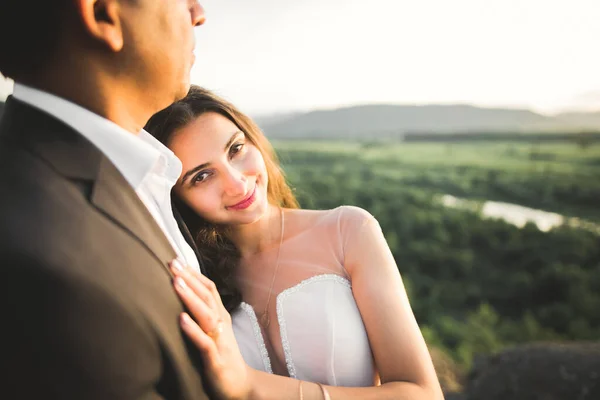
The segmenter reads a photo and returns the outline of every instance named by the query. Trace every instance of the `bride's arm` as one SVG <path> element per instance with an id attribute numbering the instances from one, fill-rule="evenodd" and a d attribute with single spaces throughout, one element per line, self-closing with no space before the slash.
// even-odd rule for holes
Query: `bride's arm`
<path id="1" fill-rule="evenodd" d="M 354 207 L 344 207 L 340 226 L 344 258 L 344 265 L 351 278 L 352 290 L 366 328 L 375 363 L 382 382 L 381 387 L 364 391 L 356 398 L 369 399 L 444 399 L 428 350 L 413 313 L 396 263 L 378 223 L 367 211 Z M 336 387 L 329 390 L 333 398 L 350 398 L 356 389 Z"/>
<path id="2" fill-rule="evenodd" d="M 351 278 L 354 295 L 366 328 L 377 368 L 382 382 L 381 386 L 360 388 L 325 386 L 332 400 L 347 399 L 441 400 L 443 396 L 425 343 L 413 314 L 397 267 L 377 221 L 365 211 L 349 207 L 342 228 L 345 267 Z M 173 270 L 175 274 L 184 278 L 192 290 L 182 290 L 178 287 L 178 292 L 198 323 L 189 320 L 182 327 L 205 355 L 207 369 L 216 371 L 207 373 L 224 399 L 284 400 L 300 399 L 300 381 L 255 370 L 248 367 L 243 362 L 232 333 L 230 319 L 222 306 L 213 283 L 201 275 L 191 276 L 190 272 Z M 313 383 L 302 382 L 303 398 L 307 400 L 320 399 L 324 397 L 319 386 Z M 224 330 L 222 334 L 209 336 L 205 332 L 214 332 L 217 325 L 215 317 L 218 313 L 224 321 Z"/>
<path id="3" fill-rule="evenodd" d="M 380 386 L 364 387 L 354 387 L 324 386 L 329 395 L 331 400 L 345 399 L 350 400 L 383 400 L 387 399 L 400 400 L 443 400 L 442 390 L 425 388 L 410 382 L 397 382 L 388 382 Z M 252 382 L 252 390 L 246 399 L 259 400 L 300 400 L 300 381 L 291 378 L 270 374 L 260 371 L 252 370 L 249 375 Z M 324 400 L 324 395 L 318 385 L 314 383 L 302 381 L 303 400 Z"/>

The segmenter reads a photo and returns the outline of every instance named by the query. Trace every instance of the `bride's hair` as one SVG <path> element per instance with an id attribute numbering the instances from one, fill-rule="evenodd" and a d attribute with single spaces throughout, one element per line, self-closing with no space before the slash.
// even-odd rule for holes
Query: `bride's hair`
<path id="1" fill-rule="evenodd" d="M 211 112 L 217 113 L 229 119 L 260 152 L 264 160 L 268 177 L 268 186 L 267 191 L 269 203 L 286 208 L 298 208 L 298 203 L 286 179 L 272 146 L 260 129 L 253 121 L 230 103 L 201 87 L 192 85 L 186 97 L 174 103 L 165 109 L 155 114 L 148 122 L 144 129 L 168 147 L 174 133 L 191 123 L 204 113 Z M 180 213 L 199 250 L 201 261 L 209 278 L 215 282 L 226 308 L 231 311 L 241 303 L 241 295 L 234 278 L 234 272 L 240 262 L 240 253 L 227 235 L 227 227 L 214 225 L 198 215 L 173 192 L 172 194 L 174 211 Z"/>

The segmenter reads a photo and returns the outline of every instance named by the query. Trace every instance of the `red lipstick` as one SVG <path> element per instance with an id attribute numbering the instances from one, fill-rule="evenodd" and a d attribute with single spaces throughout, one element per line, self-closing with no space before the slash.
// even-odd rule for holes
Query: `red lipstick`
<path id="1" fill-rule="evenodd" d="M 252 193 L 246 198 L 238 203 L 234 205 L 226 207 L 229 209 L 236 210 L 242 210 L 247 208 L 254 203 L 256 196 L 255 197 L 256 189 L 256 184 L 255 187 Z"/>

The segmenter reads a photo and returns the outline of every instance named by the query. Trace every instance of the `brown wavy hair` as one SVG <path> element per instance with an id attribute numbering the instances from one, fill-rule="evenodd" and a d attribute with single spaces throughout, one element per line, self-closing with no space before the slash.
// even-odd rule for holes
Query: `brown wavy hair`
<path id="1" fill-rule="evenodd" d="M 207 90 L 193 84 L 186 97 L 178 101 L 151 117 L 144 129 L 168 147 L 176 132 L 191 123 L 204 113 L 211 112 L 217 113 L 229 119 L 260 152 L 264 160 L 268 177 L 267 197 L 270 204 L 286 208 L 299 208 L 298 203 L 292 190 L 288 184 L 273 147 L 258 126 L 247 116 L 230 103 Z M 232 311 L 241 303 L 241 294 L 233 276 L 242 256 L 227 234 L 227 227 L 213 224 L 205 220 L 196 213 L 181 199 L 173 191 L 172 195 L 175 212 L 179 212 L 198 248 L 201 262 L 208 277 L 215 282 L 227 310 Z"/>

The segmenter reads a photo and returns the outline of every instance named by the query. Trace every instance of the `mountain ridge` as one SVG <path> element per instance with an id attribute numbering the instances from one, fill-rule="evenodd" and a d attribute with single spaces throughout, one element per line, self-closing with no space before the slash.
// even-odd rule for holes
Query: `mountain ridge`
<path id="1" fill-rule="evenodd" d="M 600 112 L 570 112 L 553 115 L 544 115 L 528 109 L 512 108 L 487 108 L 464 104 L 431 104 L 423 105 L 369 104 L 329 109 L 324 109 L 305 112 L 292 113 L 270 120 L 264 116 L 257 118 L 257 122 L 269 137 L 278 138 L 342 138 L 397 137 L 409 133 L 419 133 L 494 132 L 562 132 L 600 129 Z"/>

